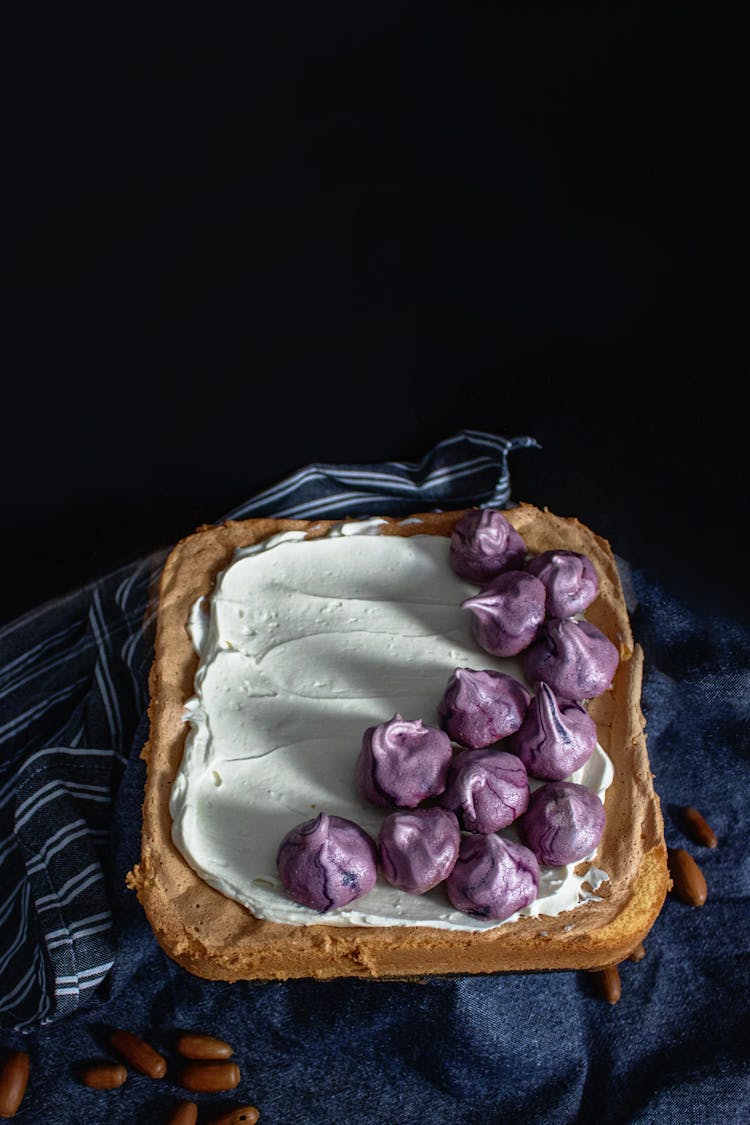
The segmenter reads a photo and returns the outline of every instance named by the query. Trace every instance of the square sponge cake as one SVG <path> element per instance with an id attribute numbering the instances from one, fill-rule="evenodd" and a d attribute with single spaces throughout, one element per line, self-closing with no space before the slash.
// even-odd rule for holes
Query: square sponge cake
<path id="1" fill-rule="evenodd" d="M 178 964 L 200 977 L 227 981 L 341 977 L 404 978 L 441 974 L 600 968 L 623 960 L 647 936 L 670 888 L 662 816 L 651 773 L 640 701 L 643 654 L 633 637 L 617 566 L 608 542 L 577 520 L 523 503 L 501 513 L 525 544 L 526 561 L 551 550 L 585 555 L 596 571 L 599 592 L 581 615 L 615 646 L 619 658 L 611 684 L 584 704 L 596 726 L 596 753 L 573 779 L 597 791 L 604 805 L 605 825 L 595 849 L 581 861 L 540 867 L 539 894 L 533 903 L 499 920 L 455 909 L 442 882 L 422 895 L 393 887 L 379 869 L 375 886 L 350 904 L 321 912 L 291 899 L 279 877 L 275 856 L 287 832 L 323 813 L 353 820 L 375 840 L 389 810 L 368 801 L 355 777 L 364 732 L 399 715 L 438 729 L 440 703 L 454 668 L 502 671 L 525 685 L 522 658 L 493 657 L 478 640 L 472 613 L 461 604 L 483 585 L 459 576 L 451 563 L 451 539 L 466 510 L 366 520 L 253 519 L 203 527 L 173 547 L 160 577 L 154 659 L 150 676 L 149 738 L 141 754 L 147 764 L 140 861 L 127 876 L 160 945 Z"/>

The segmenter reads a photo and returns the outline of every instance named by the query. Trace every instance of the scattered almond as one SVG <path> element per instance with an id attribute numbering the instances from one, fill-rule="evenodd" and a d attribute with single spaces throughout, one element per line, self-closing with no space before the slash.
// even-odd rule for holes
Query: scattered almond
<path id="1" fill-rule="evenodd" d="M 628 956 L 628 960 L 632 962 L 640 962 L 646 955 L 646 950 L 643 943 L 639 943 L 631 952 Z"/>
<path id="2" fill-rule="evenodd" d="M 228 1059 L 234 1053 L 231 1045 L 220 1039 L 208 1035 L 191 1033 L 181 1035 L 177 1042 L 177 1051 L 185 1057 L 196 1060 Z"/>
<path id="3" fill-rule="evenodd" d="M 14 1116 L 20 1107 L 26 1091 L 30 1070 L 30 1058 L 28 1053 L 23 1051 L 11 1051 L 6 1055 L 0 1068 L 0 1117 L 7 1118 Z"/>
<path id="4" fill-rule="evenodd" d="M 174 1107 L 167 1121 L 167 1125 L 196 1125 L 198 1114 L 198 1106 L 194 1101 L 182 1101 L 177 1103 Z"/>
<path id="5" fill-rule="evenodd" d="M 118 1088 L 123 1085 L 127 1077 L 127 1071 L 125 1065 L 110 1063 L 103 1063 L 99 1064 L 93 1064 L 85 1068 L 80 1076 L 83 1084 L 92 1089 L 102 1090 Z"/>
<path id="6" fill-rule="evenodd" d="M 183 1067 L 178 1076 L 178 1082 L 184 1088 L 193 1092 L 206 1093 L 215 1093 L 235 1089 L 240 1081 L 240 1071 L 238 1065 L 234 1062 L 210 1061 L 206 1062 L 196 1062 Z"/>
<path id="7" fill-rule="evenodd" d="M 716 848 L 718 840 L 715 833 L 698 809 L 689 806 L 682 809 L 682 821 L 687 832 L 695 843 L 710 848 Z"/>
<path id="8" fill-rule="evenodd" d="M 668 861 L 669 871 L 673 881 L 673 892 L 678 899 L 694 907 L 702 906 L 705 902 L 707 897 L 707 888 L 705 878 L 700 868 L 689 852 L 682 848 L 668 849 Z"/>
<path id="9" fill-rule="evenodd" d="M 117 1052 L 139 1072 L 155 1079 L 164 1077 L 167 1070 L 166 1060 L 157 1051 L 141 1038 L 128 1031 L 117 1029 L 110 1034 L 109 1043 Z"/>
<path id="10" fill-rule="evenodd" d="M 255 1106 L 247 1105 L 235 1109 L 218 1117 L 210 1119 L 209 1125 L 254 1125 L 259 1119 L 259 1111 Z"/>
<path id="11" fill-rule="evenodd" d="M 617 1003 L 621 996 L 621 984 L 619 971 L 617 965 L 610 965 L 599 971 L 597 975 L 600 992 L 603 998 L 611 1004 Z"/>

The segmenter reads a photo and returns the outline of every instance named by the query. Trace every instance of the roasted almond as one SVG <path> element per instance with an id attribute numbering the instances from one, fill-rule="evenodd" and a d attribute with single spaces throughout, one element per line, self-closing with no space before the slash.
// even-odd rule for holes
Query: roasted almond
<path id="1" fill-rule="evenodd" d="M 689 852 L 682 848 L 668 849 L 668 865 L 670 874 L 673 881 L 673 893 L 683 902 L 694 907 L 702 906 L 705 902 L 707 897 L 707 888 L 705 878 L 700 868 Z"/>
<path id="2" fill-rule="evenodd" d="M 183 1100 L 177 1103 L 174 1107 L 167 1121 L 167 1125 L 196 1125 L 198 1114 L 198 1107 L 195 1102 Z"/>
<path id="3" fill-rule="evenodd" d="M 646 955 L 646 950 L 643 943 L 639 943 L 631 952 L 628 956 L 628 960 L 632 962 L 640 962 Z"/>
<path id="4" fill-rule="evenodd" d="M 30 1058 L 28 1053 L 23 1051 L 12 1051 L 7 1054 L 0 1067 L 0 1117 L 9 1118 L 15 1115 L 23 1100 L 27 1086 L 30 1070 Z"/>
<path id="5" fill-rule="evenodd" d="M 81 1081 L 89 1088 L 100 1090 L 120 1088 L 127 1079 L 127 1070 L 124 1065 L 112 1063 L 91 1064 L 81 1072 Z"/>
<path id="6" fill-rule="evenodd" d="M 716 848 L 718 840 L 715 833 L 698 809 L 688 805 L 682 809 L 682 821 L 688 835 L 698 844 L 710 848 Z"/>
<path id="7" fill-rule="evenodd" d="M 231 1045 L 220 1039 L 208 1035 L 192 1033 L 181 1035 L 177 1041 L 177 1051 L 185 1057 L 196 1060 L 228 1059 L 234 1054 L 233 1049 Z"/>
<path id="8" fill-rule="evenodd" d="M 208 1125 L 254 1125 L 259 1119 L 259 1111 L 255 1106 L 247 1105 L 235 1109 L 218 1117 L 210 1119 Z"/>
<path id="9" fill-rule="evenodd" d="M 190 1064 L 182 1068 L 178 1076 L 178 1082 L 184 1088 L 193 1092 L 204 1093 L 216 1093 L 235 1089 L 240 1081 L 240 1071 L 237 1063 L 221 1061 L 205 1061 Z"/>
<path id="10" fill-rule="evenodd" d="M 599 971 L 597 975 L 600 995 L 611 1004 L 617 1003 L 621 996 L 621 984 L 619 970 L 617 965 L 610 965 Z"/>
<path id="11" fill-rule="evenodd" d="M 109 1044 L 115 1050 L 138 1071 L 143 1074 L 155 1079 L 164 1077 L 167 1070 L 166 1060 L 157 1051 L 141 1038 L 130 1032 L 116 1028 L 109 1036 Z"/>

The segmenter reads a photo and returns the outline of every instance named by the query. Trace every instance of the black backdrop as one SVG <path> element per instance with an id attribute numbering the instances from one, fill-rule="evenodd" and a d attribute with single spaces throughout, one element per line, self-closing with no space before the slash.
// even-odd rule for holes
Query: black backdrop
<path id="1" fill-rule="evenodd" d="M 2 15 L 3 362 L 0 620 L 4 621 L 218 517 L 292 469 L 313 461 L 417 459 L 436 441 L 464 427 L 535 436 L 543 449 L 515 452 L 510 463 L 514 497 L 582 518 L 609 538 L 615 550 L 699 605 L 744 614 L 747 417 L 747 20 L 710 6 L 468 4 L 451 6 L 381 3 L 369 5 L 303 5 L 157 10 L 95 5 L 9 6 Z"/>

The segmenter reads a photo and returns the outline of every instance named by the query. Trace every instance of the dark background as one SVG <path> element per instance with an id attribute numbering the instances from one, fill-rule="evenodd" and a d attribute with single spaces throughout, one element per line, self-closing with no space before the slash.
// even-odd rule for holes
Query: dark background
<path id="1" fill-rule="evenodd" d="M 616 551 L 701 608 L 745 615 L 744 525 L 747 509 L 747 19 L 712 6 L 468 4 L 445 7 L 383 3 L 178 9 L 166 13 L 97 5 L 7 6 L 2 13 L 2 349 L 3 359 L 0 623 L 213 520 L 288 472 L 313 461 L 417 460 L 437 441 L 465 427 L 536 437 L 543 448 L 511 455 L 512 496 L 580 517 L 608 538 Z"/>

